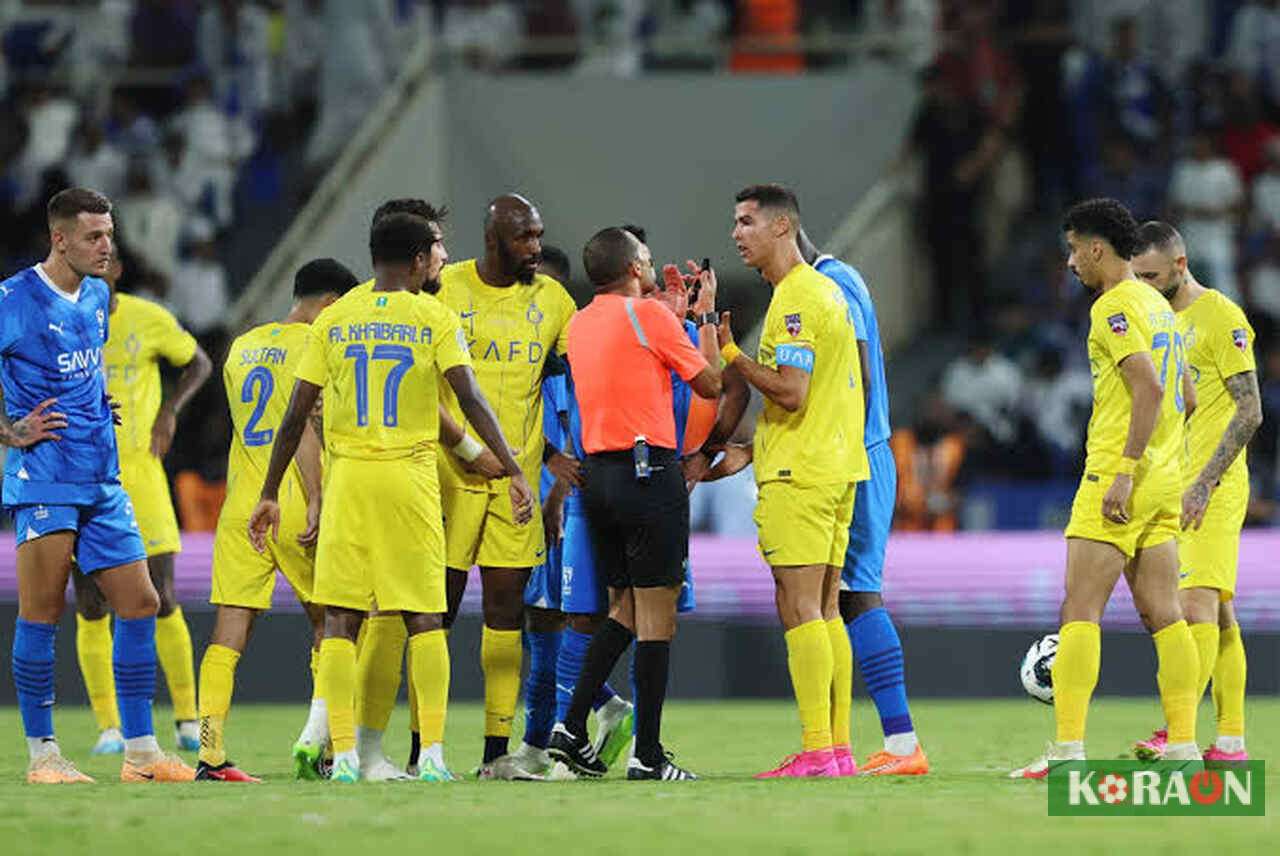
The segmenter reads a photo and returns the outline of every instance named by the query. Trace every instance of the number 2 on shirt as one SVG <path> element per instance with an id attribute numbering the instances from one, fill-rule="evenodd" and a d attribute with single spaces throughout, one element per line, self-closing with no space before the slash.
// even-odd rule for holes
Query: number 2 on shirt
<path id="1" fill-rule="evenodd" d="M 1168 373 L 1171 351 L 1174 355 L 1175 369 L 1175 404 L 1177 412 L 1182 412 L 1186 409 L 1181 380 L 1185 367 L 1185 358 L 1182 338 L 1177 332 L 1173 333 L 1171 341 L 1169 332 L 1158 332 L 1153 336 L 1152 345 L 1153 350 L 1163 350 L 1160 373 L 1162 386 L 1167 389 L 1168 383 Z"/>
<path id="2" fill-rule="evenodd" d="M 387 427 L 396 427 L 398 423 L 398 394 L 403 377 L 414 364 L 413 352 L 408 346 L 385 344 L 373 346 L 372 355 L 364 344 L 349 344 L 344 353 L 346 357 L 353 360 L 356 390 L 357 426 L 368 426 L 369 418 L 369 359 L 395 361 L 386 378 L 383 393 L 383 424 Z"/>
<path id="3" fill-rule="evenodd" d="M 241 402 L 247 404 L 257 400 L 244 429 L 243 442 L 248 447 L 258 447 L 272 444 L 274 436 L 274 428 L 257 429 L 257 425 L 263 416 L 268 402 L 274 390 L 275 383 L 273 373 L 265 366 L 257 366 L 250 371 L 243 382 L 241 393 Z"/>

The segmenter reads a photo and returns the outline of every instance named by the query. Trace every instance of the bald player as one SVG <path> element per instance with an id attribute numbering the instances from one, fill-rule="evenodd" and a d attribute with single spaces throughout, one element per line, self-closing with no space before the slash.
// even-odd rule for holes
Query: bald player
<path id="1" fill-rule="evenodd" d="M 526 479 L 536 484 L 544 461 L 542 382 L 548 363 L 566 352 L 568 323 L 577 306 L 562 285 L 538 270 L 542 257 L 543 221 L 536 207 L 528 199 L 509 193 L 491 201 L 484 219 L 484 255 L 447 266 L 441 276 L 440 300 L 459 315 L 481 391 L 496 410 L 499 422 Z M 508 755 L 508 743 L 520 687 L 524 593 L 532 567 L 543 563 L 546 549 L 543 526 L 517 524 L 509 501 L 506 478 L 490 479 L 468 471 L 457 454 L 441 455 L 440 482 L 445 519 L 448 608 L 446 627 L 453 623 L 466 586 L 468 569 L 479 564 L 483 589 L 483 632 L 480 658 L 485 678 L 485 729 L 480 778 L 527 778 L 518 761 Z M 473 435 L 450 389 L 443 389 L 442 401 L 450 415 Z M 558 450 L 546 462 L 553 467 L 565 465 Z"/>

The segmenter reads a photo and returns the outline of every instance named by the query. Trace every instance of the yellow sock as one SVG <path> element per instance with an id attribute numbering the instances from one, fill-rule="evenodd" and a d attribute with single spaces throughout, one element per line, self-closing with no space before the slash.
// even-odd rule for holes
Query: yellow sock
<path id="1" fill-rule="evenodd" d="M 1194 639 L 1185 621 L 1180 620 L 1153 634 L 1158 660 L 1157 682 L 1166 719 L 1169 744 L 1179 744 L 1195 742 L 1197 683 L 1199 676 L 1199 660 Z"/>
<path id="2" fill-rule="evenodd" d="M 356 661 L 355 644 L 350 640 L 336 637 L 324 639 L 320 648 L 318 681 L 321 695 L 325 700 L 333 749 L 335 754 L 354 751 L 356 746 L 354 701 L 356 680 Z"/>
<path id="3" fill-rule="evenodd" d="M 1059 634 L 1059 643 L 1052 670 L 1055 715 L 1057 730 L 1056 741 L 1061 742 L 1083 741 L 1089 704 L 1097 681 L 1100 665 L 1101 643 L 1099 625 L 1091 622 L 1075 621 L 1062 625 Z"/>
<path id="4" fill-rule="evenodd" d="M 1213 676 L 1213 695 L 1217 716 L 1217 731 L 1219 736 L 1244 737 L 1244 709 L 1247 667 L 1246 656 L 1238 623 L 1229 628 L 1221 631 L 1217 661 Z"/>
<path id="5" fill-rule="evenodd" d="M 235 668 L 241 655 L 235 649 L 211 643 L 206 650 L 202 659 L 199 678 L 200 720 L 200 741 L 199 760 L 216 767 L 227 760 L 223 742 L 223 732 L 233 693 Z"/>
<path id="6" fill-rule="evenodd" d="M 520 687 L 522 651 L 521 630 L 495 630 L 485 626 L 482 633 L 481 662 L 484 675 L 485 715 L 485 736 L 510 737 Z"/>
<path id="7" fill-rule="evenodd" d="M 1216 622 L 1210 623 L 1198 623 L 1190 625 L 1190 631 L 1193 637 L 1197 650 L 1199 667 L 1196 700 L 1197 709 L 1213 674 L 1218 656 L 1220 631 Z"/>
<path id="8" fill-rule="evenodd" d="M 78 660 L 94 716 L 100 731 L 109 728 L 120 728 L 120 722 L 115 693 L 112 660 L 112 640 L 111 619 L 109 615 L 97 620 L 87 619 L 77 613 L 77 632 L 76 639 Z"/>
<path id="9" fill-rule="evenodd" d="M 193 648 L 188 627 L 180 607 L 176 607 L 169 615 L 157 619 L 155 637 L 157 658 L 164 672 L 174 710 L 174 718 L 179 721 L 196 720 L 197 714 Z"/>
<path id="10" fill-rule="evenodd" d="M 362 727 L 386 731 L 399 691 L 402 662 L 407 634 L 403 619 L 399 614 L 371 616 L 364 621 L 362 629 L 363 641 L 357 646 L 356 721 Z"/>
<path id="11" fill-rule="evenodd" d="M 409 640 L 410 683 L 417 697 L 418 718 L 414 724 L 421 736 L 421 747 L 427 747 L 443 741 L 450 680 L 450 661 L 444 631 L 438 630 L 414 635 Z"/>
<path id="12" fill-rule="evenodd" d="M 802 749 L 808 751 L 829 748 L 832 744 L 831 719 L 831 693 L 833 669 L 833 655 L 830 637 L 825 622 L 818 618 L 785 632 L 785 639 L 788 651 L 788 662 L 798 706 L 802 729 Z"/>
<path id="13" fill-rule="evenodd" d="M 825 621 L 833 654 L 833 674 L 831 694 L 831 727 L 833 744 L 837 746 L 849 746 L 851 742 L 851 713 L 853 674 L 853 654 L 847 631 L 842 621 L 838 618 Z"/>

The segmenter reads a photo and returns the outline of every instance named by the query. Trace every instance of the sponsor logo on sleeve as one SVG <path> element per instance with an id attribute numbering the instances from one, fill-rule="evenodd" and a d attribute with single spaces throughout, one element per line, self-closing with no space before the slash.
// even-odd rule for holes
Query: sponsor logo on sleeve
<path id="1" fill-rule="evenodd" d="M 1249 345 L 1247 331 L 1244 329 L 1234 329 L 1232 332 L 1232 338 L 1234 346 L 1242 352 L 1247 352 Z"/>
<path id="2" fill-rule="evenodd" d="M 785 314 L 785 327 L 788 333 L 793 337 L 799 335 L 802 328 L 801 313 Z"/>
<path id="3" fill-rule="evenodd" d="M 1107 321 L 1113 334 L 1120 336 L 1126 335 L 1129 329 L 1129 323 L 1124 313 L 1120 312 L 1107 317 Z"/>

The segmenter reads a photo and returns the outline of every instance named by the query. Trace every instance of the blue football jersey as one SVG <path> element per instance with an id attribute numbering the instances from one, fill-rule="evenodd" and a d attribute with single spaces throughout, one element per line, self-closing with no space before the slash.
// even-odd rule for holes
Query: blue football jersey
<path id="1" fill-rule="evenodd" d="M 567 415 L 568 405 L 567 378 L 565 374 L 558 374 L 544 378 L 541 385 L 544 419 L 543 433 L 548 445 L 563 452 L 565 444 L 564 430 L 560 419 Z M 544 503 L 553 486 L 554 479 L 546 465 L 541 468 L 540 495 Z"/>
<path id="2" fill-rule="evenodd" d="M 850 308 L 858 339 L 866 342 L 869 363 L 868 374 L 871 382 L 863 444 L 869 448 L 888 440 L 890 435 L 889 408 L 884 360 L 875 308 L 870 292 L 858 271 L 849 265 L 829 255 L 822 255 L 817 260 L 814 268 L 838 284 Z"/>
<path id="3" fill-rule="evenodd" d="M 118 481 L 118 457 L 102 359 L 109 330 L 109 286 L 99 278 L 85 277 L 76 299 L 60 293 L 33 266 L 0 283 L 0 378 L 7 417 L 13 422 L 23 417 L 46 399 L 57 399 L 51 410 L 66 414 L 67 427 L 58 431 L 61 440 L 47 440 L 25 449 L 9 448 L 6 452 L 2 504 L 82 504 L 95 501 L 100 484 Z"/>
<path id="4" fill-rule="evenodd" d="M 683 447 L 685 439 L 693 392 L 691 387 L 674 370 L 671 375 L 673 402 L 673 414 L 675 422 L 677 445 L 676 451 L 678 456 L 683 456 L 685 451 Z M 683 323 L 686 332 L 695 348 L 699 343 L 699 338 L 697 325 L 686 319 Z"/>

